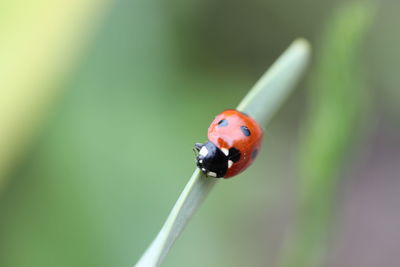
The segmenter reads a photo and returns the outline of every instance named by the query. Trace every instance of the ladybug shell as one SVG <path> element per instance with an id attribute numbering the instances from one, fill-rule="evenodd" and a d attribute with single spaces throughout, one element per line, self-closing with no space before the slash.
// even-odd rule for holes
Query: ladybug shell
<path id="1" fill-rule="evenodd" d="M 263 131 L 256 121 L 247 115 L 236 110 L 227 110 L 216 116 L 216 117 L 208 129 L 208 139 L 215 144 L 218 148 L 222 150 L 224 149 L 232 151 L 239 151 L 240 155 L 230 168 L 229 168 L 223 178 L 228 178 L 237 175 L 248 167 L 256 157 L 259 151 L 262 141 Z"/>

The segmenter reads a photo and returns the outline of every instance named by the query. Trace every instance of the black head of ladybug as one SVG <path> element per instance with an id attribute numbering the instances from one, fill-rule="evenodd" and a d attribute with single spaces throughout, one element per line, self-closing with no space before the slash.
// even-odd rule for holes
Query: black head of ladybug
<path id="1" fill-rule="evenodd" d="M 228 155 L 224 154 L 215 144 L 210 141 L 204 144 L 195 143 L 195 148 L 199 153 L 196 159 L 196 164 L 205 175 L 214 177 L 219 178 L 223 177 L 226 173 L 228 168 L 228 164 L 229 160 Z"/>

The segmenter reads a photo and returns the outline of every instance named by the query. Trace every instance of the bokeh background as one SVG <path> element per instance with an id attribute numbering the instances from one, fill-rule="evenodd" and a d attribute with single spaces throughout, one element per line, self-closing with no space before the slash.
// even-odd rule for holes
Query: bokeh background
<path id="1" fill-rule="evenodd" d="M 37 266 L 132 266 L 155 236 L 194 169 L 192 144 L 205 140 L 207 127 L 215 115 L 227 108 L 234 108 L 259 77 L 296 37 L 306 37 L 313 47 L 313 58 L 306 76 L 267 128 L 262 152 L 253 167 L 238 177 L 221 183 L 215 188 L 168 255 L 164 266 L 399 266 L 400 224 L 400 77 L 400 42 L 398 13 L 400 2 L 388 0 L 376 1 L 279 0 L 221 1 L 89 0 L 30 1 L 2 0 L 0 4 L 0 267 Z"/>

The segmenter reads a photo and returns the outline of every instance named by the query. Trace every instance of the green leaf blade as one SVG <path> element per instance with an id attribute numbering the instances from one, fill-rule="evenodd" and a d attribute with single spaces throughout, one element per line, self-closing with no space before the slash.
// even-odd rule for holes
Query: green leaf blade
<path id="1" fill-rule="evenodd" d="M 305 69 L 309 60 L 310 54 L 310 46 L 306 40 L 300 39 L 294 42 L 259 80 L 240 103 L 237 109 L 247 113 L 264 126 L 271 118 L 289 94 Z M 157 236 L 137 263 L 135 267 L 148 267 L 159 266 L 178 237 L 190 219 L 213 187 L 221 179 L 208 178 L 203 175 L 198 168 L 196 169 L 177 201 L 160 231 Z"/>
<path id="2" fill-rule="evenodd" d="M 262 125 L 266 125 L 292 90 L 295 84 L 299 79 L 303 73 L 309 61 L 310 55 L 310 44 L 304 39 L 298 39 L 291 44 L 291 45 L 262 76 L 237 107 L 238 110 L 248 113 L 250 115 Z"/>

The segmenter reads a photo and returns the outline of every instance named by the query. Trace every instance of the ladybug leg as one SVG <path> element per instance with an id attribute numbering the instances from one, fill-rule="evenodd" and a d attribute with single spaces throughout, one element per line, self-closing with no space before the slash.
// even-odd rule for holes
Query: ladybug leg
<path id="1" fill-rule="evenodd" d="M 198 166 L 200 169 L 203 175 L 204 174 L 208 179 L 209 176 L 205 168 L 204 168 L 200 166 Z"/>

